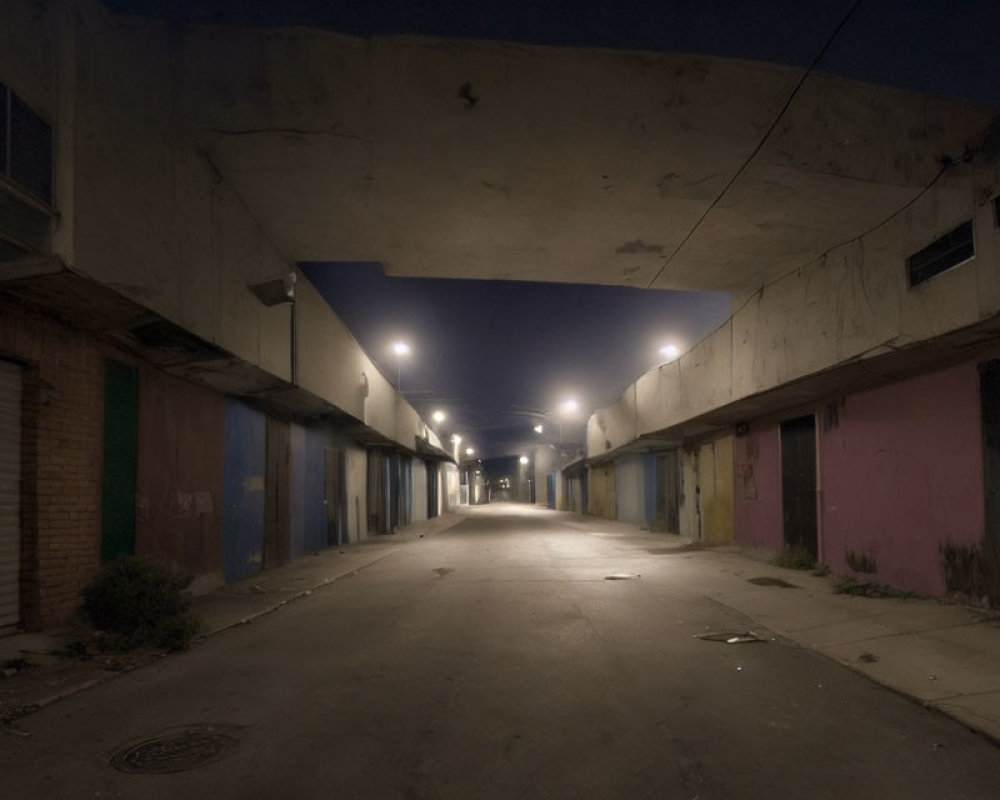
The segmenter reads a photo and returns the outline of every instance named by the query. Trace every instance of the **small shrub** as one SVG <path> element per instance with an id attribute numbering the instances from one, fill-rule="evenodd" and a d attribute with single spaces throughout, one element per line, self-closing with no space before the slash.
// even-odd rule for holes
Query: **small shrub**
<path id="1" fill-rule="evenodd" d="M 902 590 L 888 585 L 869 582 L 860 583 L 851 578 L 844 578 L 833 587 L 833 593 L 876 598 L 887 598 L 906 599 L 915 597 L 914 593 L 906 590 Z"/>
<path id="2" fill-rule="evenodd" d="M 779 556 L 774 559 L 772 563 L 777 566 L 785 568 L 801 570 L 810 570 L 814 569 L 816 565 L 816 561 L 814 557 L 806 548 L 800 546 L 796 546 L 785 549 Z"/>
<path id="3" fill-rule="evenodd" d="M 818 563 L 813 571 L 813 575 L 819 577 L 825 577 L 830 574 L 830 568 L 828 564 L 822 563 Z"/>
<path id="4" fill-rule="evenodd" d="M 193 578 L 159 562 L 126 556 L 105 565 L 84 591 L 84 610 L 91 623 L 106 633 L 99 644 L 103 650 L 127 650 L 146 645 L 155 645 L 175 650 L 186 649 L 200 628 L 200 623 L 190 610 L 191 599 L 184 591 Z"/>

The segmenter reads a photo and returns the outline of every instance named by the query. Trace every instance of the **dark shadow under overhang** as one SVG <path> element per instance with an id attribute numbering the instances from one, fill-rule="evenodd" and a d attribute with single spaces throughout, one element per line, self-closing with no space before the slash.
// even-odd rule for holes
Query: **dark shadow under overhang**
<path id="1" fill-rule="evenodd" d="M 365 447 L 388 447 L 412 454 L 417 453 L 417 448 L 410 450 L 368 426 L 353 416 L 311 393 L 248 362 L 186 330 L 112 288 L 66 266 L 58 258 L 27 256 L 0 264 L 0 301 L 8 306 L 39 312 L 69 326 L 91 334 L 132 354 L 167 373 L 228 395 L 240 397 L 277 416 L 322 420 Z"/>

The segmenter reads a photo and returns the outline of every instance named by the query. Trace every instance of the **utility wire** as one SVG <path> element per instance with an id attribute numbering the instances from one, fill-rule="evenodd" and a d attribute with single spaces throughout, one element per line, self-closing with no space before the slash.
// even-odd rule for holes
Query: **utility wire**
<path id="1" fill-rule="evenodd" d="M 788 110 L 803 86 L 853 15 L 865 0 L 855 0 L 808 66 L 771 124 L 759 142 L 743 163 L 673 251 L 650 281 L 646 288 L 651 288 L 671 263 L 680 251 L 699 229 L 708 215 L 712 212 L 734 184 L 743 174 L 766 143 Z"/>

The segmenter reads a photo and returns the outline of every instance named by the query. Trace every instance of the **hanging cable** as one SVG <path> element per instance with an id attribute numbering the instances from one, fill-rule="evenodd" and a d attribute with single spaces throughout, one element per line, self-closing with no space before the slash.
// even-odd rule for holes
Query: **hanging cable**
<path id="1" fill-rule="evenodd" d="M 855 0 L 808 66 L 769 127 L 754 149 L 712 202 L 701 215 L 682 240 L 666 259 L 660 268 L 646 287 L 651 289 L 679 252 L 698 230 L 704 221 L 744 172 L 766 143 L 788 110 L 803 86 L 851 18 L 865 0 Z"/>

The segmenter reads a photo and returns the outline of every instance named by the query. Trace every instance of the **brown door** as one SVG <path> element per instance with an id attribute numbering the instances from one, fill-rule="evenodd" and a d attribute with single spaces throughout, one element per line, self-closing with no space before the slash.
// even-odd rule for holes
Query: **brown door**
<path id="1" fill-rule="evenodd" d="M 679 533 L 680 480 L 680 472 L 678 451 L 674 450 L 658 456 L 657 462 L 657 520 L 667 532 Z"/>
<path id="2" fill-rule="evenodd" d="M 781 422 L 782 493 L 784 541 L 786 548 L 802 548 L 809 552 L 814 558 L 818 557 L 818 533 L 817 524 L 815 419 L 812 415 Z"/>

